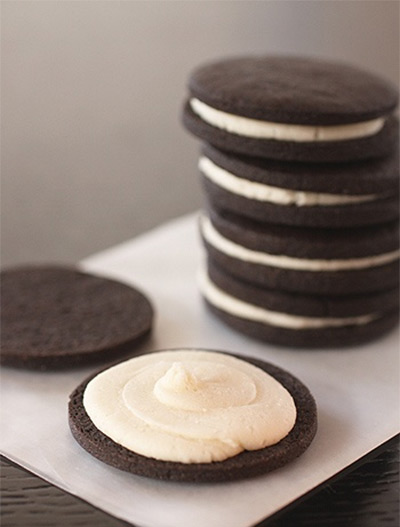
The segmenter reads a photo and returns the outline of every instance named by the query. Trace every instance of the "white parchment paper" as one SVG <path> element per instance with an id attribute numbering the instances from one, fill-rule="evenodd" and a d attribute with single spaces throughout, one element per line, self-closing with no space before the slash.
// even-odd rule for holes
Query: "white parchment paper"
<path id="1" fill-rule="evenodd" d="M 1 379 L 1 453 L 59 487 L 124 520 L 146 527 L 247 527 L 255 524 L 316 486 L 399 432 L 399 395 L 398 332 L 394 331 L 383 338 L 370 344 L 345 350 L 313 351 L 279 348 L 248 339 L 225 326 L 207 311 L 197 290 L 196 276 L 203 254 L 197 231 L 197 215 L 190 215 L 173 221 L 138 238 L 86 259 L 81 265 L 87 270 L 136 285 L 150 296 L 157 312 L 153 336 L 139 351 L 147 351 L 167 348 L 198 347 L 230 351 L 267 360 L 292 372 L 309 387 L 316 399 L 319 411 L 319 429 L 313 444 L 303 456 L 289 465 L 268 475 L 246 481 L 226 484 L 202 485 L 165 483 L 134 476 L 109 467 L 93 458 L 78 446 L 70 434 L 67 418 L 67 406 L 69 393 L 91 372 L 93 368 L 61 373 L 27 372 L 3 368 Z"/>

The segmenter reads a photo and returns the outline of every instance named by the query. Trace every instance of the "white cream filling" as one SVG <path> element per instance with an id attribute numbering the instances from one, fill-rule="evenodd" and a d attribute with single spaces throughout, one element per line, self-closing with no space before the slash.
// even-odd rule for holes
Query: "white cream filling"
<path id="1" fill-rule="evenodd" d="M 346 140 L 369 136 L 376 134 L 382 129 L 385 123 L 385 118 L 379 118 L 368 121 L 343 125 L 325 126 L 315 126 L 277 123 L 254 119 L 249 118 L 228 113 L 214 108 L 208 105 L 196 98 L 190 98 L 190 105 L 193 111 L 204 121 L 213 126 L 231 133 L 242 136 L 263 139 L 271 139 L 280 141 L 311 142 L 337 141 Z"/>
<path id="2" fill-rule="evenodd" d="M 230 295 L 215 285 L 210 279 L 207 272 L 201 271 L 199 280 L 201 292 L 208 301 L 217 308 L 231 315 L 244 319 L 286 329 L 299 330 L 331 328 L 367 324 L 378 318 L 380 316 L 375 313 L 358 316 L 341 318 L 337 317 L 312 317 L 295 315 L 274 311 L 250 304 Z"/>
<path id="3" fill-rule="evenodd" d="M 331 206 L 367 202 L 377 199 L 377 196 L 372 194 L 366 195 L 345 195 L 325 193 L 319 193 L 287 189 L 251 181 L 238 177 L 217 165 L 207 157 L 203 156 L 199 159 L 199 169 L 207 178 L 220 187 L 234 194 L 253 200 L 289 206 L 294 205 L 299 207 L 308 206 Z"/>
<path id="4" fill-rule="evenodd" d="M 149 354 L 134 358 L 112 367 L 93 378 L 86 387 L 83 400 L 85 410 L 96 427 L 115 442 L 136 453 L 157 459 L 187 463 L 200 463 L 224 460 L 245 450 L 256 450 L 277 443 L 290 432 L 296 422 L 296 408 L 292 397 L 282 385 L 267 373 L 247 362 L 228 355 L 215 352 L 176 350 Z"/>
<path id="5" fill-rule="evenodd" d="M 292 270 L 322 272 L 330 272 L 363 269 L 375 267 L 387 264 L 399 259 L 400 255 L 400 250 L 397 250 L 382 254 L 359 258 L 345 259 L 303 259 L 282 255 L 269 254 L 265 252 L 255 251 L 242 246 L 226 238 L 218 232 L 208 217 L 204 214 L 200 216 L 200 225 L 202 234 L 205 240 L 217 250 L 229 256 L 246 262 Z"/>

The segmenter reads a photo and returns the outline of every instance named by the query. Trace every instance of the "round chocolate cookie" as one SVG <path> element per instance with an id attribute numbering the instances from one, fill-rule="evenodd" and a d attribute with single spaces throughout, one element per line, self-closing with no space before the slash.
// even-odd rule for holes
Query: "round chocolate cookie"
<path id="1" fill-rule="evenodd" d="M 397 90 L 387 82 L 373 74 L 345 64 L 310 58 L 279 56 L 256 56 L 226 59 L 204 65 L 193 71 L 189 81 L 190 94 L 184 110 L 183 120 L 187 129 L 203 140 L 224 150 L 255 156 L 291 161 L 334 162 L 364 159 L 387 155 L 396 148 L 398 137 L 398 122 L 391 114 L 398 104 Z"/>
<path id="2" fill-rule="evenodd" d="M 296 226 L 338 228 L 354 227 L 388 222 L 399 217 L 399 162 L 398 151 L 384 158 L 380 159 L 342 164 L 312 164 L 274 161 L 229 154 L 206 145 L 199 160 L 199 168 L 208 201 L 216 208 L 233 212 L 257 221 Z"/>
<path id="3" fill-rule="evenodd" d="M 200 218 L 200 228 L 202 237 L 210 259 L 227 272 L 240 279 L 272 289 L 318 295 L 340 295 L 359 294 L 399 287 L 399 225 L 397 221 L 381 225 L 352 229 L 322 229 L 300 228 L 258 223 L 233 214 L 218 212 L 210 208 L 208 217 L 205 213 Z"/>
<path id="4" fill-rule="evenodd" d="M 373 340 L 395 326 L 398 322 L 399 300 L 399 290 L 395 289 L 361 295 L 337 296 L 317 296 L 297 294 L 262 288 L 237 279 L 225 272 L 209 261 L 208 272 L 202 276 L 200 287 L 207 304 L 218 317 L 235 329 L 252 337 L 283 346 L 314 348 L 343 347 Z"/>
<path id="5" fill-rule="evenodd" d="M 1 300 L 1 364 L 21 368 L 46 369 L 69 368 L 100 360 L 114 360 L 121 355 L 131 353 L 140 338 L 148 334 L 152 326 L 153 310 L 149 300 L 141 293 L 132 287 L 112 280 L 82 272 L 74 268 L 55 266 L 31 266 L 5 270 L 1 274 L 2 289 Z"/>
<path id="6" fill-rule="evenodd" d="M 206 463 L 185 463 L 173 461 L 165 461 L 141 455 L 120 445 L 101 432 L 93 423 L 85 409 L 83 399 L 86 387 L 95 375 L 84 381 L 71 395 L 69 405 L 69 421 L 72 434 L 79 444 L 93 456 L 114 467 L 141 476 L 164 480 L 199 483 L 208 482 L 218 482 L 255 477 L 276 469 L 288 463 L 298 457 L 308 448 L 314 437 L 317 429 L 317 414 L 315 402 L 307 387 L 289 373 L 269 363 L 252 358 L 247 358 L 233 355 L 236 359 L 241 359 L 259 368 L 269 374 L 286 388 L 294 400 L 297 415 L 294 426 L 288 434 L 276 444 L 258 450 L 244 451 L 225 460 Z"/>

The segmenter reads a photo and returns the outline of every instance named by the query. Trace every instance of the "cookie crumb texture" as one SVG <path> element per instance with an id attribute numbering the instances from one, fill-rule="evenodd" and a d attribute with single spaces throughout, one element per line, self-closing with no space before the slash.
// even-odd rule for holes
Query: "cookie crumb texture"
<path id="1" fill-rule="evenodd" d="M 234 355 L 258 367 L 275 378 L 289 391 L 295 402 L 297 413 L 295 425 L 288 435 L 275 445 L 258 450 L 244 452 L 223 461 L 207 463 L 186 463 L 163 461 L 143 456 L 129 450 L 116 443 L 97 429 L 87 414 L 83 404 L 83 397 L 86 386 L 95 375 L 83 382 L 71 395 L 69 405 L 69 421 L 72 434 L 79 444 L 94 457 L 114 467 L 138 475 L 163 480 L 198 483 L 211 483 L 250 478 L 264 474 L 281 467 L 301 455 L 309 446 L 317 432 L 317 411 L 314 399 L 306 386 L 289 373 L 275 366 L 260 360 L 241 357 Z"/>
<path id="2" fill-rule="evenodd" d="M 148 299 L 140 292 L 133 288 L 119 282 L 85 273 L 73 268 L 57 266 L 30 266 L 6 270 L 1 273 L 2 292 L 1 297 L 1 364 L 13 367 L 44 370 L 74 367 L 102 360 L 113 360 L 121 355 L 130 353 L 138 340 L 150 332 L 153 316 L 153 309 Z"/>

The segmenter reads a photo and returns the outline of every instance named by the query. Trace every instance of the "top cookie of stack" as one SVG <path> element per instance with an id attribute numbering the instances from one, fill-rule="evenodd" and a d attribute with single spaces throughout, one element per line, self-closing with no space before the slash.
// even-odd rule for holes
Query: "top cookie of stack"
<path id="1" fill-rule="evenodd" d="M 192 74 L 189 81 L 190 94 L 185 106 L 183 119 L 187 129 L 204 141 L 199 166 L 210 210 L 209 218 L 202 218 L 202 232 L 209 258 L 209 272 L 215 280 L 206 279 L 203 291 L 210 306 L 228 322 L 253 335 L 284 344 L 319 345 L 330 334 L 330 345 L 347 344 L 376 336 L 394 323 L 397 308 L 398 266 L 399 169 L 398 158 L 398 122 L 393 113 L 398 103 L 397 90 L 384 80 L 370 73 L 348 65 L 309 58 L 265 56 L 226 59 L 199 67 Z M 351 242 L 358 239 L 369 240 L 368 231 L 377 243 Z M 391 297 L 379 310 L 383 292 Z M 362 306 L 368 306 L 369 312 L 364 314 Z"/>
<path id="2" fill-rule="evenodd" d="M 398 131 L 396 120 L 392 115 L 398 100 L 397 91 L 383 80 L 371 74 L 347 65 L 306 58 L 290 57 L 267 57 L 228 59 L 203 66 L 194 71 L 189 81 L 190 97 L 185 109 L 185 125 L 196 135 L 222 149 L 247 155 L 291 161 L 333 162 L 358 160 L 387 155 L 395 149 Z"/>

